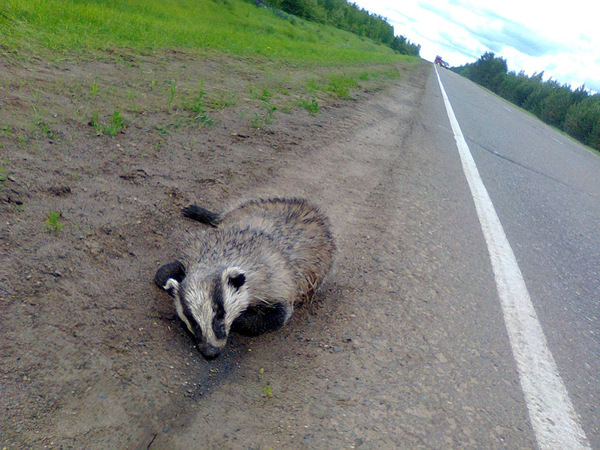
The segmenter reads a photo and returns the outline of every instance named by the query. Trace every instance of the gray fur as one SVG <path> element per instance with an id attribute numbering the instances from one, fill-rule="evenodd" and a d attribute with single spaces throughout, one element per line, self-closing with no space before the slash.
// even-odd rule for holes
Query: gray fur
<path id="1" fill-rule="evenodd" d="M 335 248 L 327 219 L 313 206 L 305 200 L 272 198 L 247 201 L 221 214 L 217 214 L 193 205 L 184 209 L 184 215 L 213 227 L 191 233 L 187 240 L 181 261 L 162 266 L 155 278 L 157 285 L 173 294 L 178 315 L 195 336 L 202 354 L 208 359 L 216 357 L 224 346 L 231 330 L 253 335 L 269 331 L 285 324 L 292 314 L 296 304 L 313 296 L 331 267 Z"/>

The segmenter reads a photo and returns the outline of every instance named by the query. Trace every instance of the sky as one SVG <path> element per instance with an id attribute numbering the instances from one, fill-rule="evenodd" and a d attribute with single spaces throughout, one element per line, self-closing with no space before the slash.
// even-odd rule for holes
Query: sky
<path id="1" fill-rule="evenodd" d="M 597 5 L 592 0 L 570 0 L 566 2 L 552 2 L 535 0 L 349 0 L 370 12 L 384 17 L 394 28 L 395 34 L 405 36 L 413 43 L 421 45 L 420 57 L 432 62 L 438 54 L 453 67 L 473 62 L 486 52 L 491 52 L 507 61 L 508 69 L 517 73 L 522 70 L 529 76 L 544 71 L 544 80 L 551 78 L 562 84 L 569 84 L 574 89 L 582 85 L 594 92 L 600 92 L 600 16 Z"/>

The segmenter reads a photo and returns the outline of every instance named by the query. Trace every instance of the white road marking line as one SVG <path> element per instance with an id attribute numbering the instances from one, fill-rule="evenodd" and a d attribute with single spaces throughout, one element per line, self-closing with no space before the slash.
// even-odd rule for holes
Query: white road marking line
<path id="1" fill-rule="evenodd" d="M 589 448 L 588 442 L 549 348 L 515 257 L 487 191 L 482 181 L 471 153 L 462 133 L 444 88 L 438 72 L 435 67 L 437 77 L 448 115 L 454 134 L 465 175 L 474 200 L 478 216 L 488 248 L 510 342 L 519 373 L 521 385 L 528 409 L 530 419 L 540 448 L 558 448 L 562 449 Z"/>

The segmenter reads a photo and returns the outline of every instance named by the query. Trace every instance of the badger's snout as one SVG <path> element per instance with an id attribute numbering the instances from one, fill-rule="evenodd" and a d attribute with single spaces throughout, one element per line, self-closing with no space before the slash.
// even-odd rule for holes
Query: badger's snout
<path id="1" fill-rule="evenodd" d="M 212 360 L 218 357 L 221 353 L 221 349 L 210 344 L 206 343 L 200 347 L 200 352 L 203 357 L 207 360 Z"/>

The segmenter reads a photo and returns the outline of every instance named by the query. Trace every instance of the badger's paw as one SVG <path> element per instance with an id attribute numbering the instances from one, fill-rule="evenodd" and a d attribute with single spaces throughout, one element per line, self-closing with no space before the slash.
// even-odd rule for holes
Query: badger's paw
<path id="1" fill-rule="evenodd" d="M 169 283 L 169 280 L 174 280 L 178 282 L 176 283 L 181 283 L 185 277 L 186 274 L 184 265 L 179 261 L 174 261 L 174 262 L 161 266 L 157 271 L 155 275 L 154 280 L 157 286 L 171 293 L 171 283 Z"/>
<path id="2" fill-rule="evenodd" d="M 276 303 L 268 306 L 264 305 L 250 307 L 232 323 L 232 330 L 240 334 L 248 336 L 257 336 L 264 333 L 276 330 L 284 325 L 291 315 L 291 311 L 288 311 L 284 305 L 280 303 Z"/>
<path id="3" fill-rule="evenodd" d="M 214 227 L 218 226 L 220 217 L 219 214 L 213 212 L 201 207 L 197 205 L 190 205 L 183 208 L 181 213 L 186 217 L 195 221 Z"/>

